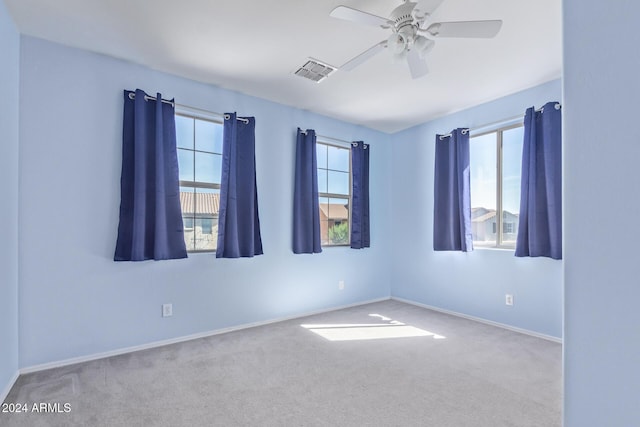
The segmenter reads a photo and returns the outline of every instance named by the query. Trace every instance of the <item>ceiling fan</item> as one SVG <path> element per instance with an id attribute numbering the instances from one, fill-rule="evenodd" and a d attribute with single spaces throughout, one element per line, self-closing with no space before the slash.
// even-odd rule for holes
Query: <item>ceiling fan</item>
<path id="1" fill-rule="evenodd" d="M 496 36 L 502 25 L 502 20 L 443 22 L 430 23 L 428 19 L 444 0 L 423 0 L 416 2 L 404 0 L 403 4 L 395 8 L 391 13 L 389 19 L 346 6 L 339 6 L 332 10 L 329 16 L 366 25 L 376 26 L 385 29 L 391 29 L 392 33 L 388 38 L 378 43 L 345 63 L 340 69 L 350 71 L 386 48 L 393 56 L 396 61 L 407 61 L 413 80 L 428 74 L 428 68 L 425 59 L 426 54 L 433 48 L 437 39 L 442 38 L 491 38 Z"/>

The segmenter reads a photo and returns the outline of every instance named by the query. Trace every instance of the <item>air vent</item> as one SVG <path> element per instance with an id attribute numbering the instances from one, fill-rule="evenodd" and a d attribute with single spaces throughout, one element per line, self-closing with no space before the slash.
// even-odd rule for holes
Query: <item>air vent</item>
<path id="1" fill-rule="evenodd" d="M 336 68 L 309 57 L 309 60 L 301 67 L 296 70 L 294 74 L 308 79 L 318 83 L 322 81 L 328 77 Z"/>

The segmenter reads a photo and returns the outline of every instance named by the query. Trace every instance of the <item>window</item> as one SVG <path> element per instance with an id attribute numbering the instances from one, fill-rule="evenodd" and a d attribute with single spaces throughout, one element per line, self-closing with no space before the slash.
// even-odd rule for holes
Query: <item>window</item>
<path id="1" fill-rule="evenodd" d="M 323 142 L 317 142 L 316 146 L 317 152 L 319 204 L 320 218 L 321 242 L 323 246 L 337 246 L 350 244 L 350 194 L 351 185 L 350 181 L 351 171 L 350 147 L 345 147 L 333 145 Z"/>
<path id="2" fill-rule="evenodd" d="M 522 124 L 517 124 L 492 131 L 471 136 L 470 141 L 471 205 L 472 226 L 474 246 L 481 247 L 492 247 L 515 248 L 519 217 L 521 168 L 524 131 Z"/>
<path id="3" fill-rule="evenodd" d="M 217 230 L 220 195 L 221 168 L 222 162 L 222 146 L 223 124 L 213 119 L 205 118 L 181 112 L 175 116 L 176 122 L 177 150 L 179 167 L 180 197 L 184 227 L 184 235 L 187 252 L 208 252 L 215 251 L 217 246 Z"/>
<path id="4" fill-rule="evenodd" d="M 516 224 L 513 222 L 503 222 L 503 233 L 506 234 L 514 234 L 516 229 L 517 229 L 517 224 Z"/>

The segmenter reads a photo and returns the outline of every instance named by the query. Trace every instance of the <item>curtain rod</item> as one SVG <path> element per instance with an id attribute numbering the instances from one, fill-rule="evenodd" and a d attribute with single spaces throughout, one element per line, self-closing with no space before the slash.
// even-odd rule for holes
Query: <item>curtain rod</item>
<path id="1" fill-rule="evenodd" d="M 517 119 L 522 118 L 527 114 L 525 113 L 526 114 L 518 115 L 509 118 L 498 121 L 469 129 L 470 132 L 473 132 L 477 130 L 493 126 L 498 124 L 512 121 Z M 561 109 L 561 105 L 560 103 L 556 103 L 553 107 L 557 110 Z M 535 112 L 543 112 L 544 110 L 544 106 L 540 108 L 535 110 Z"/>
<path id="2" fill-rule="evenodd" d="M 352 144 L 352 142 L 340 139 L 322 135 L 316 133 L 316 137 L 324 139 L 333 140 L 331 141 L 339 142 L 345 144 Z M 307 134 L 307 130 L 300 130 L 301 133 L 306 135 Z"/>
<path id="3" fill-rule="evenodd" d="M 355 147 L 359 144 L 356 142 L 352 142 L 327 136 L 316 134 L 316 137 L 319 138 L 326 140 L 329 140 L 337 142 L 344 144 L 348 144 Z M 306 135 L 308 131 L 304 130 L 300 130 L 301 133 Z M 363 142 L 364 149 L 367 149 L 369 144 L 366 144 Z"/>
<path id="4" fill-rule="evenodd" d="M 463 134 L 465 130 L 470 133 L 480 129 L 488 128 L 499 124 L 509 122 L 524 117 L 524 115 L 518 115 L 511 117 L 477 127 L 463 129 Z M 561 103 L 556 103 L 553 107 L 557 110 L 561 109 Z M 451 133 L 449 133 L 444 135 L 440 135 L 440 140 L 451 136 Z M 544 107 L 535 110 L 535 112 L 544 112 Z"/>
<path id="5" fill-rule="evenodd" d="M 223 114 L 197 108 L 188 106 L 187 105 L 179 104 L 174 101 L 163 99 L 162 98 L 160 102 L 168 104 L 174 107 L 181 107 L 186 109 L 190 109 L 199 110 L 207 113 L 213 115 L 220 117 L 226 120 L 230 119 L 230 114 Z M 248 119 L 240 117 L 237 117 L 237 120 L 246 124 L 250 123 Z M 153 100 L 157 102 L 157 98 L 152 97 L 147 95 L 144 96 L 145 101 Z M 131 92 L 130 91 L 129 96 L 131 100 L 135 99 L 135 93 Z"/>
<path id="6" fill-rule="evenodd" d="M 439 139 L 442 140 L 445 138 L 451 137 L 452 135 L 452 133 L 447 133 L 449 134 L 444 134 L 439 136 Z M 470 132 L 470 130 L 469 128 L 465 128 L 461 130 L 462 135 Z"/>

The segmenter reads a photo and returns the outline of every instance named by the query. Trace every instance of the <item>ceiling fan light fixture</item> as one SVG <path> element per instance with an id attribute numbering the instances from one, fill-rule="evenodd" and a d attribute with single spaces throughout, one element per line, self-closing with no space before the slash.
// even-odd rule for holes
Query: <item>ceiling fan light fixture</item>
<path id="1" fill-rule="evenodd" d="M 422 58 L 434 48 L 436 42 L 420 35 L 415 38 L 414 47 Z"/>
<path id="2" fill-rule="evenodd" d="M 407 45 L 407 39 L 401 34 L 397 33 L 393 33 L 387 40 L 387 46 L 389 50 L 394 56 L 402 53 L 406 49 Z"/>
<path id="3" fill-rule="evenodd" d="M 405 64 L 406 61 L 408 56 L 408 52 L 407 50 L 403 50 L 403 51 L 399 53 L 392 56 L 392 62 L 395 64 Z"/>

